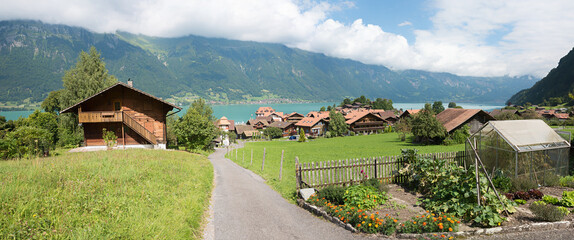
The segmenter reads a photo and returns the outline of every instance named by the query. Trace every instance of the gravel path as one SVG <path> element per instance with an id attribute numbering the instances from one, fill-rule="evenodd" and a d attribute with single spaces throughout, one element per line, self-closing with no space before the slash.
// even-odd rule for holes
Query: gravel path
<path id="1" fill-rule="evenodd" d="M 226 149 L 216 149 L 215 153 L 211 154 L 209 158 L 213 165 L 215 173 L 215 187 L 212 199 L 212 222 L 208 223 L 205 231 L 204 238 L 209 239 L 314 239 L 374 239 L 360 234 L 354 234 L 320 218 L 316 217 L 308 212 L 288 202 L 268 186 L 261 177 L 237 165 L 224 157 Z"/>

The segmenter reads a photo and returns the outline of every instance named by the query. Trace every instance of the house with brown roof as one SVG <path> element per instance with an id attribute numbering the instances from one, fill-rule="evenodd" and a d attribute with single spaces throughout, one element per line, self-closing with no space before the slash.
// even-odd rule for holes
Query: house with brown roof
<path id="1" fill-rule="evenodd" d="M 269 115 L 274 112 L 276 111 L 270 107 L 261 107 L 255 112 L 257 118 L 258 117 L 265 117 Z"/>
<path id="2" fill-rule="evenodd" d="M 260 131 L 253 128 L 252 126 L 248 125 L 236 125 L 235 128 L 235 133 L 237 134 L 237 138 L 240 139 L 247 139 L 251 138 L 256 135 L 260 135 Z"/>
<path id="3" fill-rule="evenodd" d="M 297 122 L 304 118 L 305 116 L 299 113 L 295 112 L 294 112 L 285 116 L 285 121 L 292 122 L 296 123 Z"/>
<path id="4" fill-rule="evenodd" d="M 388 124 L 388 122 L 383 119 L 377 114 L 370 112 L 362 112 L 362 113 L 354 115 L 354 117 L 346 121 L 347 125 L 349 125 L 349 130 L 350 130 L 356 133 L 368 134 L 377 132 L 378 131 L 383 131 Z"/>
<path id="5" fill-rule="evenodd" d="M 330 114 L 330 112 L 328 111 L 310 111 L 306 116 L 306 117 L 319 118 L 324 119 L 328 119 Z"/>
<path id="6" fill-rule="evenodd" d="M 391 110 L 389 111 L 380 112 L 376 113 L 375 111 L 375 114 L 377 114 L 383 119 L 389 123 L 391 126 L 399 120 L 399 118 L 395 113 L 395 112 Z"/>
<path id="7" fill-rule="evenodd" d="M 480 109 L 467 109 L 449 108 L 436 115 L 437 120 L 443 125 L 449 134 L 453 133 L 456 130 L 465 125 L 468 125 L 470 128 L 470 134 L 474 133 L 480 129 L 484 124 L 491 120 L 496 120 L 486 112 Z"/>
<path id="8" fill-rule="evenodd" d="M 282 133 L 282 136 L 288 136 L 297 135 L 297 130 L 294 122 L 274 122 L 270 124 L 269 123 L 268 127 L 275 127 L 281 129 Z"/>
<path id="9" fill-rule="evenodd" d="M 234 120 L 230 120 L 223 116 L 222 118 L 217 120 L 215 123 L 216 127 L 217 127 L 223 131 L 226 132 L 235 130 L 235 127 Z"/>
<path id="10" fill-rule="evenodd" d="M 284 117 L 284 113 L 282 112 L 274 112 L 268 115 L 269 116 L 271 117 L 271 122 L 282 122 Z"/>
<path id="11" fill-rule="evenodd" d="M 117 137 L 117 145 L 125 147 L 149 147 L 165 149 L 167 144 L 166 117 L 167 113 L 174 109 L 181 110 L 181 108 L 133 87 L 132 81 L 128 81 L 127 84 L 119 82 L 61 111 L 61 113 L 74 113 L 78 115 L 79 124 L 83 125 L 84 137 L 84 145 L 88 147 L 97 146 L 105 146 L 103 136 L 103 129 L 114 132 Z"/>
<path id="12" fill-rule="evenodd" d="M 299 129 L 303 129 L 306 135 L 309 136 L 320 136 L 324 134 L 326 132 L 327 128 L 327 122 L 326 120 L 322 118 L 312 117 L 306 117 L 301 120 L 294 125 Z"/>
<path id="13" fill-rule="evenodd" d="M 515 109 L 494 109 L 489 113 L 493 118 L 497 119 L 497 116 L 502 115 L 500 114 L 507 113 L 514 114 L 518 116 L 520 115 L 519 111 Z"/>
<path id="14" fill-rule="evenodd" d="M 411 117 L 412 117 L 416 114 L 422 110 L 420 109 L 409 109 L 411 110 L 406 110 L 402 113 L 400 115 L 398 118 L 401 119 L 405 118 L 410 116 Z"/>
<path id="15" fill-rule="evenodd" d="M 270 116 L 266 117 L 258 117 L 255 119 L 250 119 L 246 124 L 251 126 L 256 129 L 264 129 L 272 122 Z"/>

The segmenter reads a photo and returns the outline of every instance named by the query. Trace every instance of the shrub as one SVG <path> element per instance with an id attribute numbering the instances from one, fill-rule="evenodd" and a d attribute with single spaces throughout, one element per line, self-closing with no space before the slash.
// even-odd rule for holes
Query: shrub
<path id="1" fill-rule="evenodd" d="M 551 222 L 563 220 L 565 216 L 569 214 L 569 212 L 567 208 L 550 205 L 542 201 L 536 201 L 531 204 L 529 208 L 535 215 L 537 217 L 545 221 L 549 221 Z"/>
<path id="2" fill-rule="evenodd" d="M 560 182 L 560 186 L 574 188 L 574 176 L 566 176 L 561 178 L 560 177 L 559 184 Z"/>
<path id="3" fill-rule="evenodd" d="M 522 205 L 526 204 L 526 200 L 519 199 L 515 199 L 517 200 L 514 200 L 514 202 L 520 205 Z"/>
<path id="4" fill-rule="evenodd" d="M 560 177 L 557 175 L 553 173 L 547 172 L 544 176 L 543 180 L 544 186 L 550 186 L 548 187 L 559 186 L 560 184 Z"/>
<path id="5" fill-rule="evenodd" d="M 511 180 L 512 184 L 511 190 L 514 192 L 521 191 L 527 191 L 530 189 L 534 189 L 538 188 L 538 184 L 527 176 L 519 176 L 521 177 L 514 178 Z"/>
<path id="6" fill-rule="evenodd" d="M 325 138 L 331 138 L 332 136 L 331 137 L 331 133 L 332 132 L 329 131 L 325 132 Z"/>
<path id="7" fill-rule="evenodd" d="M 378 192 L 375 188 L 361 185 L 355 185 L 350 187 L 345 191 L 344 198 L 344 203 L 349 207 L 355 207 L 361 209 L 369 210 L 375 207 L 384 203 L 389 198 L 386 194 L 382 194 Z"/>
<path id="8" fill-rule="evenodd" d="M 355 136 L 355 132 L 352 131 L 348 134 L 351 136 Z"/>
<path id="9" fill-rule="evenodd" d="M 317 197 L 320 199 L 324 199 L 334 204 L 340 205 L 344 204 L 344 196 L 346 188 L 345 187 L 335 186 L 329 186 L 322 189 L 317 193 Z"/>
<path id="10" fill-rule="evenodd" d="M 504 196 L 509 200 L 513 200 L 514 198 L 514 194 L 512 193 L 505 193 Z"/>

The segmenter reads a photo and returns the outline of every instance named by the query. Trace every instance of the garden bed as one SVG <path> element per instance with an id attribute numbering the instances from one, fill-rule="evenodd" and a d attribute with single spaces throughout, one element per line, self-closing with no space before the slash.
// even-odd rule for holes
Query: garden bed
<path id="1" fill-rule="evenodd" d="M 529 205 L 536 201 L 531 199 L 526 202 L 526 204 L 516 206 L 516 212 L 507 217 L 507 221 L 503 222 L 500 227 L 486 228 L 472 225 L 469 223 L 461 222 L 458 228 L 458 232 L 448 233 L 437 233 L 438 236 L 444 234 L 445 237 L 454 236 L 465 236 L 497 233 L 501 232 L 524 231 L 542 229 L 553 229 L 570 228 L 574 227 L 574 214 L 569 214 L 562 222 L 546 222 L 536 218 L 534 214 L 529 210 Z M 394 184 L 388 184 L 388 192 L 392 197 L 383 204 L 367 212 L 367 215 L 374 213 L 378 213 L 382 216 L 388 215 L 402 222 L 408 221 L 417 216 L 428 215 L 427 211 L 418 205 L 418 200 L 423 195 L 416 193 L 408 192 L 401 186 Z M 360 232 L 350 224 L 341 221 L 336 217 L 331 216 L 321 208 L 313 205 L 300 200 L 299 205 L 316 214 L 344 228 L 353 232 Z M 539 190 L 545 194 L 560 198 L 563 191 L 573 191 L 573 188 L 563 187 L 541 187 Z M 415 238 L 419 235 L 405 234 L 395 234 L 394 237 L 405 238 Z M 572 211 L 573 207 L 568 209 Z"/>

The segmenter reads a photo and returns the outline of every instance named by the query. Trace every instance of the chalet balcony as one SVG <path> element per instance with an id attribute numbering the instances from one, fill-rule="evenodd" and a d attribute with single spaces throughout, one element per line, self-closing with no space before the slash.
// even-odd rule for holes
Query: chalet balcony
<path id="1" fill-rule="evenodd" d="M 386 126 L 387 123 L 383 121 L 373 121 L 371 122 L 358 122 L 354 123 L 354 126 L 357 127 L 367 127 Z"/>
<path id="2" fill-rule="evenodd" d="M 90 123 L 111 122 L 121 122 L 123 121 L 123 117 L 122 112 L 118 111 L 102 111 L 98 112 L 79 112 L 78 116 L 79 120 L 79 123 Z"/>

